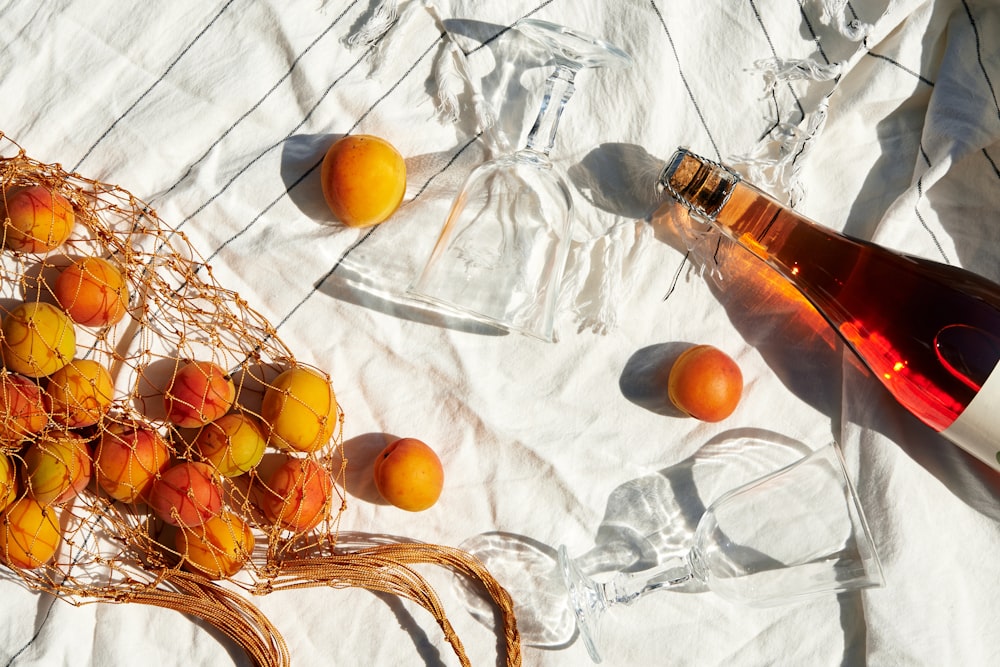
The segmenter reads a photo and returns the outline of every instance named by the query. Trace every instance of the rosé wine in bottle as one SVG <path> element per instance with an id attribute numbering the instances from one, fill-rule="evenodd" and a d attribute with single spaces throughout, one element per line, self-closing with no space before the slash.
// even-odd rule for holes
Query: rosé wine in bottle
<path id="1" fill-rule="evenodd" d="M 1000 285 L 967 270 L 895 252 L 867 241 L 853 239 L 811 221 L 740 178 L 735 172 L 680 148 L 661 173 L 660 184 L 691 211 L 777 271 L 803 294 L 891 393 L 896 400 L 926 424 L 993 468 L 1000 470 L 1000 339 Z"/>

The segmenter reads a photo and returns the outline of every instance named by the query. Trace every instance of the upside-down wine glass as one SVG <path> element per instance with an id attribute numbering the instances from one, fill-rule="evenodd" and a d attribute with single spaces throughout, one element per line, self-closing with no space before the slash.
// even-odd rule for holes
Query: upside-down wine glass
<path id="1" fill-rule="evenodd" d="M 549 159 L 563 108 L 574 92 L 574 77 L 581 68 L 628 66 L 631 57 L 614 45 L 559 25 L 526 18 L 514 25 L 519 31 L 546 47 L 553 57 L 556 69 L 547 77 L 541 107 L 523 148 L 484 163 L 471 172 L 458 194 L 425 267 L 407 291 L 416 298 L 489 325 L 551 341 L 559 287 L 569 250 L 572 201 L 570 190 Z"/>
<path id="2" fill-rule="evenodd" d="M 597 641 L 600 617 L 611 606 L 631 603 L 650 592 L 683 588 L 697 582 L 729 601 L 760 607 L 773 606 L 820 595 L 883 586 L 881 566 L 858 497 L 848 477 L 839 446 L 835 442 L 816 451 L 797 462 L 729 492 L 711 504 L 700 519 L 687 555 L 671 557 L 644 572 L 620 573 L 602 584 L 585 576 L 563 546 L 558 549 L 560 565 L 580 633 L 594 662 L 602 661 Z"/>

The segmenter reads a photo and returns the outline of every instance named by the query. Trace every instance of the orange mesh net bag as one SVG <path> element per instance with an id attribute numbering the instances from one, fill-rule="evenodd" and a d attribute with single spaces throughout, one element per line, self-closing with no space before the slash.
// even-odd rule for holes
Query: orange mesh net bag
<path id="1" fill-rule="evenodd" d="M 413 566 L 434 563 L 478 581 L 499 608 L 507 665 L 520 664 L 519 640 L 510 597 L 477 560 L 461 550 L 430 544 L 391 542 L 345 548 L 337 544 L 341 518 L 347 506 L 344 485 L 347 463 L 343 445 L 344 416 L 328 373 L 297 360 L 265 318 L 234 292 L 221 287 L 182 233 L 167 227 L 150 207 L 125 190 L 31 159 L 19 145 L 0 133 L 1 217 L 4 221 L 0 267 L 0 497 L 0 574 L 79 605 L 90 602 L 139 603 L 174 609 L 204 619 L 241 646 L 257 665 L 289 665 L 289 651 L 277 628 L 252 604 L 250 596 L 311 586 L 356 587 L 402 596 L 419 603 L 434 616 L 463 665 L 469 662 L 436 593 Z"/>

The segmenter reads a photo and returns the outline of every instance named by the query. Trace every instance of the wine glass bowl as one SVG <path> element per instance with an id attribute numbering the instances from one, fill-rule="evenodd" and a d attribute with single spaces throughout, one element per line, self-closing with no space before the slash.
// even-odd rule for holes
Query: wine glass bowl
<path id="1" fill-rule="evenodd" d="M 523 148 L 484 163 L 471 172 L 456 197 L 426 265 L 408 289 L 409 295 L 443 310 L 503 329 L 552 341 L 560 285 L 569 250 L 572 218 L 572 195 L 562 175 L 554 167 L 549 158 L 563 108 L 574 93 L 575 73 L 582 68 L 624 66 L 630 62 L 629 56 L 615 46 L 579 32 L 544 21 L 526 19 L 515 24 L 517 29 L 546 48 L 553 57 L 556 67 L 547 79 L 540 109 Z"/>
<path id="2" fill-rule="evenodd" d="M 581 636 L 594 662 L 600 662 L 599 639 L 600 618 L 609 607 L 630 603 L 648 593 L 661 590 L 682 590 L 699 585 L 731 602 L 760 607 L 778 605 L 818 596 L 881 586 L 884 582 L 879 559 L 856 493 L 848 477 L 839 446 L 834 443 L 817 450 L 801 460 L 723 495 L 708 507 L 698 523 L 687 554 L 665 559 L 646 571 L 618 574 L 601 584 L 585 575 L 562 546 L 558 551 L 560 568 Z"/>

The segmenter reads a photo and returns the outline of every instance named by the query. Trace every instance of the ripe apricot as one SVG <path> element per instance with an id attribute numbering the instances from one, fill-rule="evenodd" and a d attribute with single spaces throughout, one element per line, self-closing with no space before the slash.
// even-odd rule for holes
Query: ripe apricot
<path id="1" fill-rule="evenodd" d="M 80 436 L 70 431 L 48 431 L 27 449 L 24 456 L 28 493 L 32 498 L 45 505 L 64 503 L 76 496 L 89 482 L 92 472 L 91 456 L 85 440 Z"/>
<path id="2" fill-rule="evenodd" d="M 41 185 L 12 188 L 6 191 L 0 203 L 0 219 L 4 220 L 4 245 L 13 250 L 30 253 L 44 253 L 52 250 L 64 243 L 71 233 L 75 218 L 72 204 L 62 196 Z"/>
<path id="3" fill-rule="evenodd" d="M 442 491 L 444 479 L 443 467 L 437 455 L 428 445 L 414 438 L 401 438 L 386 446 L 375 460 L 373 471 L 374 480 L 377 490 L 385 500 L 395 506 L 408 511 L 421 511 L 427 509 L 436 503 Z"/>
<path id="4" fill-rule="evenodd" d="M 400 153 L 386 140 L 370 135 L 348 135 L 333 143 L 325 155 L 321 169 L 321 180 L 324 197 L 330 209 L 339 220 L 349 227 L 369 227 L 385 221 L 396 211 L 403 199 L 406 187 L 406 165 Z"/>
<path id="5" fill-rule="evenodd" d="M 165 522 L 174 526 L 191 528 L 201 525 L 211 518 L 219 515 L 222 510 L 222 492 L 214 470 L 210 465 L 198 462 L 183 461 L 175 464 L 163 471 L 153 483 L 149 495 L 149 505 L 156 515 Z"/>
<path id="6" fill-rule="evenodd" d="M 668 395 L 671 402 L 680 410 L 697 419 L 708 422 L 718 422 L 732 414 L 741 398 L 743 383 L 741 370 L 734 360 L 719 349 L 709 345 L 696 345 L 684 351 L 672 365 L 668 379 Z"/>
<path id="7" fill-rule="evenodd" d="M 232 576 L 241 570 L 251 555 L 254 544 L 254 536 L 248 523 L 232 512 L 225 511 L 218 516 L 210 519 L 200 526 L 176 531 L 175 548 L 182 556 L 185 569 L 205 575 L 212 579 L 220 579 Z"/>
<path id="8" fill-rule="evenodd" d="M 24 377 L 0 371 L 0 442 L 9 445 L 17 445 L 27 438 L 40 432 L 47 423 L 48 417 L 41 390 L 36 383 Z"/>
<path id="9" fill-rule="evenodd" d="M 294 367 L 283 372 L 266 388 L 260 413 L 269 428 L 270 443 L 277 448 L 305 452 L 314 452 L 329 442 L 337 424 L 338 407 L 332 386 L 327 378 L 313 369 L 302 367 Z"/>
<path id="10" fill-rule="evenodd" d="M 191 428 L 202 426 L 219 418 L 229 411 L 236 397 L 235 385 L 227 372 L 215 363 L 207 361 L 188 361 L 175 374 L 166 392 L 165 401 L 168 419 L 178 426 Z"/>
<path id="11" fill-rule="evenodd" d="M 114 399 L 114 387 L 110 372 L 98 361 L 91 359 L 75 359 L 47 377 L 44 399 L 53 421 L 69 428 L 78 428 L 97 424 L 108 411 Z"/>
<path id="12" fill-rule="evenodd" d="M 26 569 L 35 569 L 51 561 L 60 546 L 62 539 L 62 531 L 56 511 L 53 507 L 44 505 L 30 497 L 22 497 L 7 507 L 0 518 L 0 558 L 9 565 Z"/>
<path id="13" fill-rule="evenodd" d="M 234 477 L 247 472 L 259 464 L 264 454 L 267 443 L 257 420 L 252 416 L 239 412 L 234 412 L 223 416 L 205 426 L 199 433 L 195 440 L 195 444 L 202 456 L 215 467 L 220 474 L 226 477 Z"/>
<path id="14" fill-rule="evenodd" d="M 14 465 L 10 457 L 5 454 L 0 454 L 0 511 L 2 511 L 16 499 L 17 493 L 16 473 Z"/>
<path id="15" fill-rule="evenodd" d="M 99 487 L 114 499 L 127 503 L 146 501 L 155 477 L 170 463 L 171 449 L 161 435 L 151 427 L 145 424 L 114 422 L 103 427 L 94 452 L 94 475 Z"/>
<path id="16" fill-rule="evenodd" d="M 123 318 L 128 308 L 129 293 L 125 277 L 119 268 L 106 259 L 88 256 L 77 260 L 64 269 L 55 280 L 53 287 L 54 296 L 59 304 L 77 324 L 85 326 L 103 326 L 115 324 Z"/>
<path id="17" fill-rule="evenodd" d="M 289 457 L 272 472 L 261 491 L 258 504 L 267 519 L 283 528 L 297 533 L 309 531 L 330 516 L 333 496 L 333 483 L 329 472 L 313 458 Z"/>
<path id="18" fill-rule="evenodd" d="M 2 351 L 4 363 L 10 371 L 35 378 L 50 375 L 72 360 L 76 351 L 76 334 L 72 322 L 64 312 L 55 306 L 42 302 L 30 302 L 17 305 L 9 312 L 0 325 L 3 334 Z"/>

